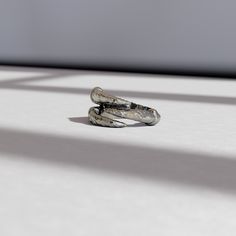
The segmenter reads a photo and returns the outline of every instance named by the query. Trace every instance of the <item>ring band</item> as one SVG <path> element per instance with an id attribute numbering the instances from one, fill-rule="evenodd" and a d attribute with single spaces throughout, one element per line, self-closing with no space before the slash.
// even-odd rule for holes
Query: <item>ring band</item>
<path id="1" fill-rule="evenodd" d="M 115 118 L 121 118 L 128 119 L 144 123 L 151 126 L 157 124 L 160 120 L 160 115 L 155 109 L 145 106 L 134 103 L 121 98 L 110 95 L 104 92 L 104 90 L 96 86 L 91 92 L 90 97 L 93 102 L 100 106 L 92 107 L 90 108 L 88 113 L 89 121 L 94 125 L 117 128 L 128 126 L 123 122 L 115 120 Z"/>

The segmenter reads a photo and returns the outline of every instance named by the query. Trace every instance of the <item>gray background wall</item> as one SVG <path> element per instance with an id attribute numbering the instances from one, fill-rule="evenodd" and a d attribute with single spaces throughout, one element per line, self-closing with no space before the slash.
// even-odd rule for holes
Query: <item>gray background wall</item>
<path id="1" fill-rule="evenodd" d="M 38 1 L 26 0 L 0 0 L 0 62 L 20 63 L 53 64 L 73 66 L 92 66 L 145 69 L 162 69 L 223 72 L 236 73 L 236 4 L 235 0 L 146 0 L 95 0 L 42 0 Z"/>

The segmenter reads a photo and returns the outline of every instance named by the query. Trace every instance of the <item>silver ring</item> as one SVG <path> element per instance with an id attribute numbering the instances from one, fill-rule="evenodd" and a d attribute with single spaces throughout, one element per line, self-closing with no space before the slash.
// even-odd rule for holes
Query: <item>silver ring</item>
<path id="1" fill-rule="evenodd" d="M 144 123 L 148 125 L 152 126 L 156 124 L 160 121 L 160 115 L 155 109 L 140 105 L 112 95 L 105 93 L 104 90 L 96 86 L 91 92 L 90 97 L 93 102 L 100 106 L 92 107 L 90 108 L 88 113 L 89 121 L 94 125 L 117 128 L 125 127 L 128 125 L 123 122 L 115 120 L 115 118 L 121 118 L 128 119 Z"/>

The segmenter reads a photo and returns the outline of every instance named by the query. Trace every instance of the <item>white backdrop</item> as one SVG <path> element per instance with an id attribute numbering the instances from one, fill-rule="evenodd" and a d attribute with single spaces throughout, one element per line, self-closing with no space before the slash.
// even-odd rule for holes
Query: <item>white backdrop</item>
<path id="1" fill-rule="evenodd" d="M 0 67 L 0 105 L 1 109 L 0 126 L 0 236 L 68 236 L 119 236 L 123 235 L 140 236 L 183 236 L 235 236 L 236 228 L 235 220 L 236 204 L 236 130 L 235 126 L 236 112 L 236 80 L 222 80 L 151 75 L 81 71 L 16 68 Z M 89 125 L 87 114 L 89 107 L 93 105 L 88 94 L 94 86 L 100 86 L 113 94 L 121 96 L 135 102 L 156 108 L 162 116 L 160 123 L 155 126 L 131 126 L 121 129 L 103 128 Z"/>

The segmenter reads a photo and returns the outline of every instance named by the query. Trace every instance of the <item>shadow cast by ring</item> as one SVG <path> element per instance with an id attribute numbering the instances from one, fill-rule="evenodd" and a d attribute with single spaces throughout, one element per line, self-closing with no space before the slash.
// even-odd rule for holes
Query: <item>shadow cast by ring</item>
<path id="1" fill-rule="evenodd" d="M 92 125 L 89 121 L 89 120 L 88 116 L 84 116 L 80 117 L 71 117 L 67 119 L 71 121 L 71 122 L 83 124 L 84 125 L 93 126 L 95 125 Z M 127 127 L 151 127 L 149 126 L 148 126 L 140 122 L 139 123 L 129 124 L 127 124 Z M 110 128 L 108 127 L 102 127 L 105 128 Z M 103 126 L 99 126 L 97 127 L 101 127 Z"/>

